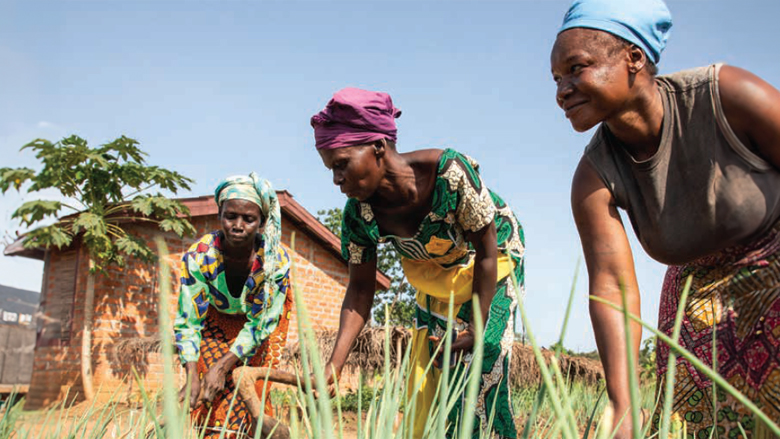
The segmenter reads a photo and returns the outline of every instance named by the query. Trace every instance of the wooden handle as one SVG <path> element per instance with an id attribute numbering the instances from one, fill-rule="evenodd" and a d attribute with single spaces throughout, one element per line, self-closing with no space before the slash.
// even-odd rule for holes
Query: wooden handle
<path id="1" fill-rule="evenodd" d="M 305 379 L 292 373 L 271 368 L 242 366 L 235 369 L 233 373 L 234 382 L 249 382 L 253 385 L 257 380 L 265 380 L 277 383 L 293 386 L 297 386 L 299 382 L 303 383 Z"/>

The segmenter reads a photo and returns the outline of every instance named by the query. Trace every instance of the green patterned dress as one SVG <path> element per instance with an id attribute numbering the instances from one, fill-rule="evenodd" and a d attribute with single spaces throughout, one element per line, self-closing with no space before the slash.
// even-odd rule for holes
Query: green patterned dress
<path id="1" fill-rule="evenodd" d="M 447 148 L 439 160 L 431 210 L 422 221 L 416 234 L 410 238 L 381 235 L 370 205 L 351 198 L 346 204 L 342 228 L 342 253 L 351 264 L 360 264 L 376 258 L 378 243 L 390 242 L 402 257 L 403 268 L 409 283 L 417 289 L 415 319 L 409 387 L 409 398 L 416 398 L 415 421 L 415 437 L 421 437 L 424 433 L 441 371 L 433 367 L 425 372 L 436 346 L 427 339 L 430 335 L 442 337 L 446 331 L 449 300 L 453 300 L 456 331 L 464 330 L 472 318 L 472 284 L 475 250 L 466 238 L 466 233 L 480 231 L 492 221 L 496 226 L 498 251 L 498 272 L 496 290 L 485 327 L 484 353 L 481 383 L 476 407 L 463 408 L 463 395 L 459 395 L 449 415 L 448 438 L 453 436 L 463 410 L 475 410 L 477 416 L 472 437 L 476 438 L 489 426 L 489 417 L 493 416 L 492 435 L 513 438 L 517 436 L 513 420 L 509 390 L 509 367 L 514 336 L 514 313 L 518 298 L 522 299 L 524 291 L 524 237 L 522 228 L 514 214 L 502 199 L 485 186 L 478 171 L 479 166 L 473 159 Z M 468 371 L 472 355 L 467 353 L 457 363 L 451 375 L 453 379 Z"/>

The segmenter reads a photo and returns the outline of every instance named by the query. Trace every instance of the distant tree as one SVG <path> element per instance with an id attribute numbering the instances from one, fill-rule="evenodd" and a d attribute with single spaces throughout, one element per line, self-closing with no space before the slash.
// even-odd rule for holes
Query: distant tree
<path id="1" fill-rule="evenodd" d="M 185 215 L 189 213 L 185 206 L 158 193 L 151 193 L 151 189 L 166 190 L 174 194 L 181 189 L 189 189 L 192 180 L 175 172 L 155 166 L 148 166 L 143 158 L 148 155 L 138 148 L 138 141 L 123 136 L 113 141 L 95 148 L 88 146 L 87 141 L 77 136 L 70 136 L 55 143 L 41 139 L 34 140 L 21 148 L 33 150 L 43 166 L 38 172 L 28 168 L 0 168 L 0 194 L 12 188 L 20 192 L 27 183 L 26 192 L 31 193 L 46 189 L 55 189 L 68 201 L 36 200 L 24 202 L 11 216 L 24 226 L 33 227 L 43 221 L 54 220 L 52 224 L 33 229 L 25 236 L 24 246 L 28 248 L 67 247 L 77 238 L 87 250 L 89 268 L 85 298 L 82 340 L 81 371 L 84 396 L 87 400 L 94 398 L 91 364 L 91 341 L 95 277 L 111 265 L 124 266 L 127 256 L 150 262 L 155 259 L 155 253 L 140 239 L 128 233 L 123 227 L 131 222 L 150 222 L 162 230 L 173 232 L 180 236 L 194 234 L 194 229 Z"/>
<path id="2" fill-rule="evenodd" d="M 567 348 L 559 342 L 555 342 L 548 348 L 549 350 L 559 352 L 564 355 L 571 356 L 578 355 L 577 353 Z"/>
<path id="3" fill-rule="evenodd" d="M 332 208 L 334 209 L 323 210 L 319 210 L 317 214 L 319 221 L 329 229 L 333 233 L 340 238 L 341 236 L 341 229 L 342 225 L 343 215 L 342 209 L 338 208 Z"/>
<path id="4" fill-rule="evenodd" d="M 400 255 L 394 250 L 390 244 L 380 244 L 377 253 L 377 268 L 388 276 L 391 280 L 390 288 L 386 291 L 376 291 L 372 312 L 374 321 L 382 326 L 385 322 L 385 304 L 389 310 L 389 324 L 408 327 L 413 326 L 414 312 L 416 306 L 413 287 L 407 282 L 402 269 Z M 326 227 L 339 237 L 341 236 L 341 225 L 343 217 L 342 208 L 317 211 L 318 218 Z"/>
<path id="5" fill-rule="evenodd" d="M 639 353 L 639 371 L 641 379 L 651 381 L 655 380 L 656 376 L 656 350 L 657 346 L 656 341 L 656 337 L 651 337 L 646 339 L 642 343 L 642 347 Z"/>

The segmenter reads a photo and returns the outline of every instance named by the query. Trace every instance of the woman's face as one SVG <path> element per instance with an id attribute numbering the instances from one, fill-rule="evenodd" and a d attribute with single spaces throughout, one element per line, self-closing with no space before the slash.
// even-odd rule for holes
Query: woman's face
<path id="1" fill-rule="evenodd" d="M 574 28 L 565 31 L 558 35 L 551 54 L 551 67 L 553 78 L 557 85 L 556 100 L 575 130 L 579 132 L 583 132 L 608 119 L 620 111 L 628 100 L 630 83 L 625 46 L 609 34 L 596 30 L 581 28 Z"/>
<path id="2" fill-rule="evenodd" d="M 381 156 L 384 151 L 382 147 L 371 144 L 329 149 L 318 150 L 325 166 L 332 171 L 333 181 L 347 197 L 364 201 L 371 197 L 376 191 L 382 178 Z"/>
<path id="3" fill-rule="evenodd" d="M 253 242 L 254 238 L 260 227 L 262 222 L 262 216 L 258 205 L 250 201 L 238 199 L 231 199 L 224 202 L 221 207 L 220 220 L 221 225 L 225 238 L 230 246 L 235 247 L 241 247 L 246 246 Z"/>

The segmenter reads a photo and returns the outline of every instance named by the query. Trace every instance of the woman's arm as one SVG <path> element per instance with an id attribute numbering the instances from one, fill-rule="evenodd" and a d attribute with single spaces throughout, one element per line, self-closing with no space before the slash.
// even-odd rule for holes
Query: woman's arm
<path id="1" fill-rule="evenodd" d="M 203 379 L 203 400 L 210 401 L 220 392 L 224 389 L 226 377 L 237 362 L 253 357 L 261 345 L 277 328 L 284 309 L 288 294 L 292 294 L 290 284 L 290 259 L 286 250 L 281 245 L 278 249 L 278 265 L 272 279 L 264 280 L 257 294 L 269 298 L 266 302 L 256 297 L 246 315 L 247 321 L 231 346 L 230 350 L 213 365 Z"/>
<path id="2" fill-rule="evenodd" d="M 360 264 L 349 263 L 349 282 L 341 309 L 339 327 L 333 351 L 330 359 L 325 368 L 326 377 L 330 383 L 335 371 L 336 377 L 340 375 L 355 340 L 370 317 L 370 313 L 373 302 L 376 286 L 376 278 L 377 260 L 375 258 Z"/>
<path id="3" fill-rule="evenodd" d="M 181 270 L 181 283 L 176 317 L 174 323 L 174 330 L 177 349 L 179 353 L 181 363 L 187 372 L 187 378 L 190 384 L 190 394 L 186 395 L 187 383 L 180 391 L 179 396 L 182 402 L 186 396 L 189 400 L 190 408 L 194 408 L 197 403 L 201 387 L 197 371 L 197 363 L 200 355 L 199 348 L 201 340 L 201 331 L 206 314 L 208 310 L 209 302 L 206 292 L 208 287 L 192 254 L 186 253 L 182 259 Z"/>
<path id="4" fill-rule="evenodd" d="M 747 71 L 736 67 L 725 65 L 720 68 L 719 81 L 719 90 L 724 113 L 732 129 L 745 146 L 751 149 L 780 171 L 780 91 L 758 77 Z"/>
<path id="5" fill-rule="evenodd" d="M 584 158 L 580 163 L 573 179 L 571 199 L 573 213 L 582 244 L 589 276 L 589 290 L 591 295 L 603 298 L 622 307 L 622 292 L 625 292 L 629 312 L 640 316 L 640 297 L 634 269 L 633 258 L 624 228 L 611 194 L 588 161 Z M 625 412 L 626 414 L 617 437 L 631 437 L 631 421 L 626 342 L 623 315 L 603 304 L 591 301 L 589 306 L 592 324 L 600 357 L 605 371 L 608 395 L 615 409 L 617 424 Z M 632 322 L 631 330 L 634 361 L 638 361 L 638 354 L 641 337 L 641 325 Z"/>
<path id="6" fill-rule="evenodd" d="M 473 292 L 478 295 L 480 304 L 482 319 L 483 323 L 487 322 L 488 315 L 492 301 L 496 291 L 497 273 L 497 259 L 498 255 L 496 230 L 494 222 L 490 222 L 486 227 L 474 233 L 468 233 L 466 237 L 475 248 L 475 254 L 473 280 Z"/>

